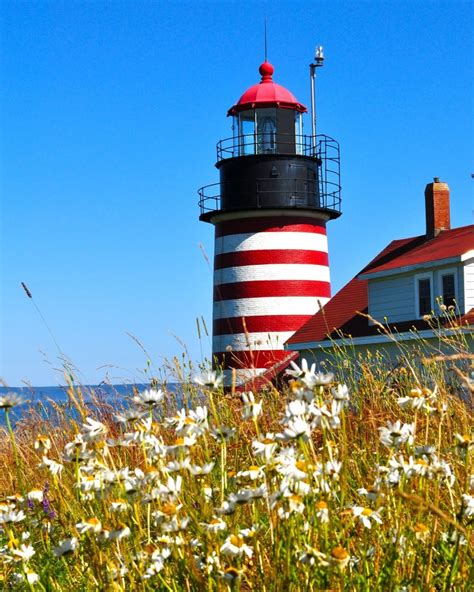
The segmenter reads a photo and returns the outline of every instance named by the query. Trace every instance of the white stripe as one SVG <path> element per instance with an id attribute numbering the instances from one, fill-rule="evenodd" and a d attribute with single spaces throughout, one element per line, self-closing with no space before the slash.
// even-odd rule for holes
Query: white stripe
<path id="1" fill-rule="evenodd" d="M 313 315 L 323 306 L 328 302 L 329 298 L 325 297 L 317 298 L 319 297 L 270 297 L 248 298 L 220 301 L 214 301 L 214 319 L 234 317 L 247 317 L 263 315 Z"/>
<path id="2" fill-rule="evenodd" d="M 261 368 L 257 369 L 251 368 L 253 369 L 237 369 L 233 370 L 229 369 L 223 369 L 224 379 L 224 386 L 231 386 L 233 378 L 233 372 L 235 372 L 235 379 L 236 385 L 239 385 L 266 372 L 267 368 Z"/>
<path id="3" fill-rule="evenodd" d="M 328 252 L 327 236 L 325 234 L 302 232 L 262 232 L 258 233 L 245 233 L 219 237 L 215 238 L 215 255 L 237 251 L 290 249 Z"/>
<path id="4" fill-rule="evenodd" d="M 229 334 L 221 335 L 213 337 L 213 352 L 224 352 L 229 345 L 233 351 L 243 351 L 276 350 L 284 350 L 284 344 L 294 333 L 294 331 L 283 331 L 281 332 L 264 332 Z"/>
<path id="5" fill-rule="evenodd" d="M 217 269 L 214 273 L 214 285 L 238 282 L 266 280 L 309 280 L 330 282 L 329 267 L 325 265 L 307 264 L 262 264 L 260 265 L 252 265 L 240 266 Z"/>

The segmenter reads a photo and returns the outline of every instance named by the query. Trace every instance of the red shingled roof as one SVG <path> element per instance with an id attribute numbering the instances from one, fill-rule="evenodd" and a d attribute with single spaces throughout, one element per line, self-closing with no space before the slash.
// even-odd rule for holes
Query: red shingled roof
<path id="1" fill-rule="evenodd" d="M 368 314 L 368 280 L 364 279 L 364 275 L 382 270 L 394 269 L 420 263 L 458 256 L 474 248 L 474 225 L 445 231 L 430 240 L 425 235 L 393 241 L 370 262 L 362 271 L 347 284 L 326 304 L 324 308 L 310 319 L 288 339 L 287 344 L 308 343 L 341 338 L 341 333 L 347 336 L 357 337 L 380 334 L 377 326 L 369 325 L 368 319 L 357 313 Z M 391 328 L 400 332 L 416 329 L 430 329 L 429 325 L 420 319 L 412 321 L 392 324 Z M 471 310 L 459 320 L 463 323 L 472 323 L 473 311 Z"/>
<path id="2" fill-rule="evenodd" d="M 289 108 L 302 113 L 307 111 L 306 107 L 297 101 L 296 97 L 286 88 L 274 82 L 272 78 L 274 70 L 273 66 L 266 61 L 260 66 L 259 71 L 262 77 L 261 81 L 247 89 L 236 104 L 228 110 L 228 115 L 235 115 L 240 112 L 248 109 L 268 107 Z"/>
<path id="3" fill-rule="evenodd" d="M 391 260 L 366 270 L 361 273 L 376 273 L 420 264 L 459 256 L 474 248 L 474 225 L 469 225 L 464 227 L 443 231 L 436 237 L 426 240 L 425 236 L 419 238 L 425 239 L 421 243 L 402 255 Z"/>

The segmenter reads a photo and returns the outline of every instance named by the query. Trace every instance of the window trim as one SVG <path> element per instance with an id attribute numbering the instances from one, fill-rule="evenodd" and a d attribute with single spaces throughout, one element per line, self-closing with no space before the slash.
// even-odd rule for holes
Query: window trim
<path id="1" fill-rule="evenodd" d="M 439 270 L 438 275 L 438 280 L 437 293 L 436 298 L 440 298 L 442 303 L 444 297 L 443 292 L 443 277 L 449 275 L 454 275 L 454 299 L 456 303 L 456 308 L 460 307 L 459 306 L 459 301 L 458 278 L 457 267 L 448 268 Z"/>
<path id="2" fill-rule="evenodd" d="M 421 319 L 428 313 L 420 314 L 420 309 L 419 280 L 429 279 L 430 283 L 430 310 L 434 312 L 434 291 L 433 272 L 427 272 L 414 275 L 415 292 L 415 311 L 417 319 Z"/>

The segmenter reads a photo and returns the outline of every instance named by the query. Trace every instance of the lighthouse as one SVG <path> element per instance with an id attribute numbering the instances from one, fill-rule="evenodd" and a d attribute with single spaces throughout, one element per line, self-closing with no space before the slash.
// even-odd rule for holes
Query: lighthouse
<path id="1" fill-rule="evenodd" d="M 213 296 L 213 363 L 224 370 L 226 384 L 233 382 L 239 387 L 251 384 L 257 377 L 272 376 L 277 368 L 281 372 L 289 355 L 284 343 L 328 302 L 331 294 L 326 223 L 340 215 L 339 145 L 333 138 L 315 133 L 314 79 L 315 67 L 321 63 L 311 65 L 312 95 L 311 134 L 305 135 L 303 126 L 306 109 L 289 90 L 273 81 L 274 67 L 266 60 L 259 68 L 261 81 L 247 89 L 226 114 L 232 118 L 232 136 L 217 143 L 217 166 L 220 182 L 199 189 L 200 220 L 211 223 L 215 230 Z"/>

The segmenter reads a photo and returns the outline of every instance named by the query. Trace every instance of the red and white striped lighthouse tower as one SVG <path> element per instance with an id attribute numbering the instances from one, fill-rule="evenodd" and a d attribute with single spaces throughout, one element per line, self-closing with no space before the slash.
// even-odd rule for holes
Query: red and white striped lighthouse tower
<path id="1" fill-rule="evenodd" d="M 217 164 L 220 174 L 220 183 L 204 187 L 200 191 L 201 220 L 212 223 L 215 227 L 213 335 L 213 355 L 215 364 L 223 367 L 228 385 L 234 374 L 237 384 L 243 384 L 279 365 L 289 355 L 284 349 L 285 341 L 322 307 L 330 297 L 330 281 L 326 222 L 340 215 L 339 148 L 336 141 L 326 136 L 303 135 L 303 114 L 307 110 L 288 90 L 273 81 L 273 66 L 266 61 L 260 67 L 261 81 L 248 89 L 228 112 L 234 119 L 233 136 L 217 143 Z"/>

